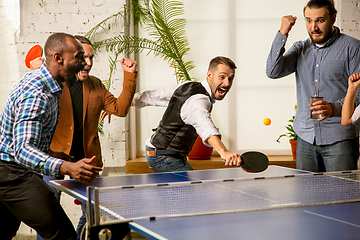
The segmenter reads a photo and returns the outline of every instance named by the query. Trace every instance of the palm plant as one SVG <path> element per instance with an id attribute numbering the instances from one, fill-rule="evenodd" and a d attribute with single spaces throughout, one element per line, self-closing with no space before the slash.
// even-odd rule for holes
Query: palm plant
<path id="1" fill-rule="evenodd" d="M 92 28 L 86 35 L 89 39 L 93 39 L 98 34 L 109 30 L 113 27 L 120 23 L 123 18 L 126 22 L 131 15 L 135 26 L 143 26 L 143 29 L 149 34 L 149 38 L 143 38 L 132 35 L 120 35 L 110 38 L 94 42 L 94 49 L 99 50 L 104 47 L 106 51 L 113 53 L 115 57 L 109 58 L 110 74 L 109 81 L 105 84 L 109 88 L 111 77 L 116 68 L 116 61 L 121 53 L 127 55 L 134 53 L 140 53 L 146 50 L 151 53 L 166 60 L 174 70 L 177 82 L 193 80 L 189 75 L 189 71 L 194 68 L 193 62 L 184 60 L 185 56 L 190 50 L 188 41 L 186 37 L 185 30 L 186 20 L 181 17 L 184 13 L 184 8 L 182 0 L 130 0 L 131 4 L 125 6 L 122 10 L 115 14 L 110 16 Z"/>
<path id="2" fill-rule="evenodd" d="M 111 84 L 111 79 L 116 69 L 116 62 L 120 54 L 129 55 L 133 53 L 140 53 L 146 50 L 151 53 L 166 60 L 170 65 L 174 69 L 177 83 L 185 81 L 196 80 L 190 77 L 189 72 L 194 66 L 192 61 L 184 61 L 184 57 L 190 50 L 185 31 L 186 20 L 181 17 L 185 11 L 182 0 L 127 0 L 126 6 L 117 13 L 108 17 L 92 28 L 85 36 L 92 40 L 100 34 L 105 33 L 120 24 L 124 19 L 125 24 L 129 25 L 129 19 L 133 19 L 134 26 L 143 26 L 144 30 L 149 33 L 150 38 L 143 38 L 133 35 L 120 35 L 98 41 L 94 41 L 93 45 L 95 52 L 103 48 L 108 52 L 112 53 L 114 57 L 109 56 L 109 64 L 110 72 L 108 80 L 104 81 L 104 84 L 108 90 Z M 103 134 L 103 122 L 99 120 L 98 131 Z"/>

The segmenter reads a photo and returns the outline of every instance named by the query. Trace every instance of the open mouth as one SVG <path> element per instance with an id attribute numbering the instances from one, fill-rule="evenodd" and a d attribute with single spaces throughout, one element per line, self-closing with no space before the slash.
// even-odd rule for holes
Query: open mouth
<path id="1" fill-rule="evenodd" d="M 89 72 L 90 71 L 86 69 L 82 69 L 80 72 L 80 74 L 84 76 L 88 76 Z"/>
<path id="2" fill-rule="evenodd" d="M 321 32 L 314 32 L 313 31 L 312 36 L 317 37 L 318 37 L 323 33 Z"/>
<path id="3" fill-rule="evenodd" d="M 219 87 L 217 90 L 218 94 L 221 96 L 225 96 L 226 92 L 227 94 L 228 88 L 224 87 Z"/>

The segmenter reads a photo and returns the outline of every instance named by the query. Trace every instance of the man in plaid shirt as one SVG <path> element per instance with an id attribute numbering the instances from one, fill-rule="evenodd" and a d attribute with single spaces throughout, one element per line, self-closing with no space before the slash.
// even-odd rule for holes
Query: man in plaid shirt
<path id="1" fill-rule="evenodd" d="M 54 33 L 47 40 L 44 47 L 46 59 L 45 63 L 40 69 L 27 73 L 15 86 L 11 92 L 0 117 L 0 239 L 11 239 L 15 236 L 21 221 L 34 229 L 45 239 L 76 239 L 76 234 L 72 224 L 63 210 L 53 191 L 44 182 L 40 174 L 55 176 L 68 175 L 78 181 L 87 183 L 92 181 L 102 168 L 91 165 L 95 157 L 83 159 L 75 163 L 52 157 L 47 154 L 57 122 L 59 113 L 59 97 L 62 91 L 62 82 L 75 81 L 74 77 L 86 64 L 83 56 L 84 52 L 81 44 L 71 35 L 63 33 Z"/>

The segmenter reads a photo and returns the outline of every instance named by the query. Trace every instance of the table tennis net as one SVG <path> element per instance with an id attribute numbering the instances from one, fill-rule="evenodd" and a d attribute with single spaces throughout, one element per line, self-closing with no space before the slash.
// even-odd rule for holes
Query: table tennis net
<path id="1" fill-rule="evenodd" d="M 137 219 L 153 217 L 164 217 L 187 216 L 234 212 L 249 211 L 306 206 L 360 201 L 360 170 L 347 172 L 337 172 L 318 174 L 303 174 L 284 176 L 257 178 L 213 180 L 170 183 L 101 188 L 94 188 L 94 193 L 97 197 L 95 203 L 98 207 L 100 214 L 114 219 Z"/>

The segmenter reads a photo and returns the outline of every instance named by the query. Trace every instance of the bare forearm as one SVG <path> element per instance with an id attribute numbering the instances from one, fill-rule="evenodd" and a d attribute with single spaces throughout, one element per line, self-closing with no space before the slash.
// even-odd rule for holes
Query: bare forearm
<path id="1" fill-rule="evenodd" d="M 222 142 L 219 136 L 215 135 L 212 136 L 207 139 L 207 143 L 213 147 L 215 151 L 219 153 L 221 157 L 221 155 L 228 151 L 224 144 Z"/>
<path id="2" fill-rule="evenodd" d="M 352 120 L 351 118 L 354 111 L 354 103 L 356 92 L 357 91 L 350 88 L 349 88 L 346 95 L 342 109 L 341 124 L 345 126 L 351 125 L 352 124 Z"/>
<path id="3" fill-rule="evenodd" d="M 217 135 L 213 135 L 206 140 L 208 144 L 210 144 L 219 154 L 221 158 L 225 160 L 225 165 L 228 166 L 240 166 L 241 162 L 241 158 L 239 154 L 229 152 L 225 146 Z"/>

